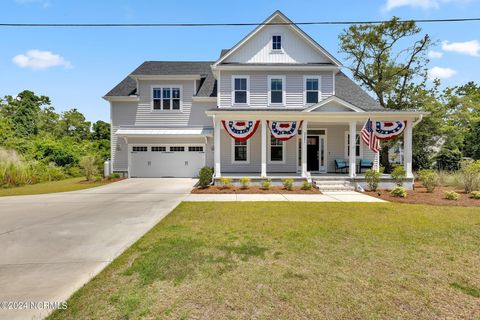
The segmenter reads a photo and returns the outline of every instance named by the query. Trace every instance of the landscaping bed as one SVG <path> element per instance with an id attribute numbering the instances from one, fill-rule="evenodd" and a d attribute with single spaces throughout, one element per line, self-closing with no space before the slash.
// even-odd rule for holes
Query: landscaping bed
<path id="1" fill-rule="evenodd" d="M 234 186 L 229 187 L 215 186 L 211 186 L 204 188 L 194 188 L 190 193 L 201 194 L 279 194 L 283 193 L 298 194 L 320 194 L 321 192 L 317 189 L 312 187 L 311 189 L 304 190 L 299 187 L 295 187 L 291 190 L 286 189 L 280 186 L 273 186 L 268 189 L 264 189 L 256 186 L 252 186 L 247 188 L 243 188 Z"/>
<path id="2" fill-rule="evenodd" d="M 426 188 L 419 183 L 415 183 L 415 189 L 407 191 L 407 197 L 405 198 L 395 197 L 390 194 L 390 190 L 366 191 L 365 194 L 391 202 L 395 202 L 417 204 L 424 204 L 448 206 L 464 206 L 468 207 L 472 206 L 476 206 L 480 207 L 480 200 L 470 198 L 470 195 L 465 193 L 463 190 L 456 188 L 440 186 L 436 187 L 432 193 L 428 193 Z M 445 199 L 445 191 L 456 191 L 459 195 L 459 200 L 451 200 Z"/>

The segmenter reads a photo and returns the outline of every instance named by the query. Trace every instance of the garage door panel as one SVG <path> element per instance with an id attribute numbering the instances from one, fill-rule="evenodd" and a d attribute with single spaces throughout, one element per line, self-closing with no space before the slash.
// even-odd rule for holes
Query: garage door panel
<path id="1" fill-rule="evenodd" d="M 205 153 L 200 150 L 197 145 L 196 148 L 189 148 L 189 146 L 173 146 L 165 150 L 174 150 L 172 151 L 162 151 L 164 150 L 162 146 L 150 146 L 146 152 L 131 152 L 131 162 L 132 177 L 197 177 L 200 169 L 204 166 L 205 160 Z M 205 146 L 202 146 L 201 150 L 205 150 Z"/>

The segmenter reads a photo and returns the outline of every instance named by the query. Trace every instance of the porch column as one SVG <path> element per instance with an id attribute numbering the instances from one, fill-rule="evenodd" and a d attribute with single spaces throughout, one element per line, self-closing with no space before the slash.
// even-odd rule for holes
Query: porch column
<path id="1" fill-rule="evenodd" d="M 349 125 L 349 176 L 353 179 L 356 175 L 356 121 L 351 121 Z"/>
<path id="2" fill-rule="evenodd" d="M 261 177 L 266 177 L 267 175 L 267 167 L 266 163 L 267 155 L 267 127 L 266 120 L 261 120 Z"/>
<path id="3" fill-rule="evenodd" d="M 215 165 L 214 169 L 215 173 L 215 177 L 221 177 L 221 173 L 220 154 L 220 150 L 221 138 L 220 134 L 221 130 L 220 131 L 221 125 L 220 120 L 215 117 L 214 118 L 214 161 Z"/>
<path id="4" fill-rule="evenodd" d="M 301 144 L 302 142 L 301 149 L 301 171 L 302 177 L 306 177 L 307 175 L 307 140 L 308 122 L 304 120 L 303 123 L 302 127 L 302 131 Z"/>
<path id="5" fill-rule="evenodd" d="M 412 123 L 411 119 L 406 121 L 406 126 L 404 130 L 404 167 L 406 174 L 407 178 L 411 178 L 413 177 L 412 166 Z"/>

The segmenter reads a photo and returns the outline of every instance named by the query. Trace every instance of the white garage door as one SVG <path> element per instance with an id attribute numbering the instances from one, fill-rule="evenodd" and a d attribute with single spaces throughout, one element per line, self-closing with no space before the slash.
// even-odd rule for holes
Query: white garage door
<path id="1" fill-rule="evenodd" d="M 131 145 L 130 148 L 131 155 L 130 160 L 131 177 L 196 177 L 201 167 L 205 166 L 205 145 L 172 145 L 168 146 L 164 145 Z"/>

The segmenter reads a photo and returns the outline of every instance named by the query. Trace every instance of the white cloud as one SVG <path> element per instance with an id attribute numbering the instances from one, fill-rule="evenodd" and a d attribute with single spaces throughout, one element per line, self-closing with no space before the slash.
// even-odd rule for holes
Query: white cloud
<path id="1" fill-rule="evenodd" d="M 22 5 L 26 5 L 37 4 L 43 7 L 44 8 L 46 8 L 50 6 L 50 1 L 48 0 L 15 0 L 15 2 Z"/>
<path id="2" fill-rule="evenodd" d="M 27 51 L 25 54 L 20 54 L 13 57 L 12 62 L 18 66 L 22 68 L 29 68 L 37 70 L 44 70 L 53 67 L 62 66 L 65 68 L 71 68 L 72 66 L 70 62 L 66 60 L 61 56 L 50 51 L 43 51 L 35 49 Z"/>
<path id="3" fill-rule="evenodd" d="M 480 41 L 476 40 L 470 40 L 472 41 L 459 42 L 455 42 L 443 41 L 442 44 L 442 49 L 445 51 L 454 52 L 458 53 L 477 57 L 480 56 Z"/>
<path id="4" fill-rule="evenodd" d="M 437 51 L 432 50 L 428 51 L 428 57 L 434 59 L 439 59 L 443 57 L 443 53 L 438 51 Z"/>
<path id="5" fill-rule="evenodd" d="M 466 3 L 470 2 L 472 0 L 387 0 L 387 1 L 383 8 L 383 11 L 389 11 L 401 7 L 406 7 L 404 6 L 415 8 L 420 8 L 424 10 L 433 9 L 438 9 L 441 4 L 449 2 Z"/>
<path id="6" fill-rule="evenodd" d="M 436 66 L 428 70 L 428 78 L 431 80 L 433 80 L 437 78 L 440 79 L 446 79 L 451 77 L 455 75 L 457 72 L 456 70 L 449 68 L 447 68 L 439 67 Z"/>

